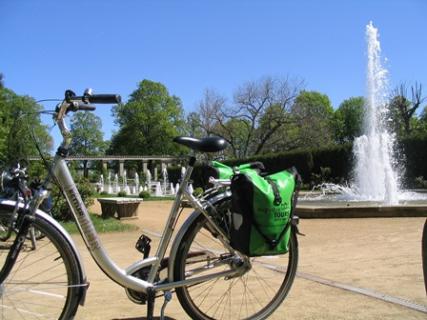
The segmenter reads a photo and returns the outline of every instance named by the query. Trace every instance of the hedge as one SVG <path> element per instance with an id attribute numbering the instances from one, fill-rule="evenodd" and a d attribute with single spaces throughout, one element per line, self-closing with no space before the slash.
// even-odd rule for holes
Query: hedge
<path id="1" fill-rule="evenodd" d="M 328 147 L 308 150 L 304 150 L 256 156 L 245 159 L 235 159 L 223 161 L 226 164 L 232 166 L 247 162 L 260 161 L 264 163 L 267 172 L 271 173 L 289 168 L 295 166 L 302 177 L 305 184 L 313 184 L 313 174 L 320 174 L 320 167 L 331 169 L 330 179 L 334 181 L 347 181 L 351 180 L 354 163 L 354 159 L 352 151 L 352 143 L 341 145 L 335 145 Z M 399 162 L 405 173 L 402 181 L 405 187 L 414 187 L 414 181 L 416 177 L 422 176 L 427 180 L 427 137 L 419 137 L 417 138 L 409 138 L 399 141 L 398 146 L 400 156 Z M 196 165 L 194 169 L 192 177 L 194 187 L 204 187 L 207 183 L 207 178 L 204 174 L 204 166 Z M 179 167 L 168 168 L 169 179 L 175 183 L 180 179 L 181 171 Z"/>

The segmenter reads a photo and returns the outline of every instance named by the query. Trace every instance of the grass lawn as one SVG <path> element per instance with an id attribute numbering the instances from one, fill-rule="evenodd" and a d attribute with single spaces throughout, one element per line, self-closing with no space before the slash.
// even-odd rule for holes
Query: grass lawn
<path id="1" fill-rule="evenodd" d="M 98 233 L 115 232 L 120 232 L 137 230 L 139 228 L 133 225 L 124 223 L 114 218 L 103 219 L 101 216 L 94 214 L 90 214 L 91 220 L 93 221 L 95 228 Z M 61 225 L 70 233 L 78 233 L 78 229 L 73 220 L 68 222 L 61 222 Z"/>

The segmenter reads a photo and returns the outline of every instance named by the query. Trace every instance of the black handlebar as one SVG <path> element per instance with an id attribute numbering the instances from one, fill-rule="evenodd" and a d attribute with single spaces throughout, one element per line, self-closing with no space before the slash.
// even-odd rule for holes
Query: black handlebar
<path id="1" fill-rule="evenodd" d="M 121 96 L 117 94 L 92 94 L 94 95 L 89 95 L 85 96 L 85 97 L 89 103 L 102 104 L 111 104 L 120 103 L 121 101 Z"/>
<path id="2" fill-rule="evenodd" d="M 121 102 L 121 96 L 117 94 L 92 94 L 92 89 L 86 89 L 86 90 L 83 96 L 77 96 L 74 92 L 70 90 L 66 90 L 65 95 L 65 100 L 69 105 L 67 106 L 66 113 L 71 112 L 80 111 L 78 110 L 87 111 L 93 111 L 97 108 L 89 103 L 98 104 L 115 104 Z"/>

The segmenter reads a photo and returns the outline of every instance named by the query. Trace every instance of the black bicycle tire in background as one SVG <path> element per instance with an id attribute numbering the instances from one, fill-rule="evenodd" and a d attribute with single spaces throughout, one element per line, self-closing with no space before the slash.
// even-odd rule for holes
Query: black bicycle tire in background
<path id="1" fill-rule="evenodd" d="M 289 251 L 286 255 L 288 260 L 277 257 L 263 257 L 251 258 L 253 267 L 249 272 L 241 277 L 227 280 L 223 277 L 212 281 L 193 286 L 177 288 L 176 291 L 180 303 L 188 315 L 193 319 L 237 319 L 241 316 L 245 319 L 264 319 L 271 315 L 281 304 L 286 297 L 291 287 L 296 274 L 298 259 L 298 245 L 296 235 L 292 231 L 289 247 Z M 190 265 L 195 264 L 198 257 L 193 254 L 187 259 L 188 253 L 193 244 L 196 249 L 203 246 L 200 240 L 199 233 L 208 231 L 206 227 L 206 219 L 201 213 L 193 222 L 187 230 L 182 239 L 178 247 L 177 254 L 174 265 L 174 281 L 184 280 L 186 272 L 186 264 Z M 235 289 L 236 284 L 244 283 L 244 286 L 249 288 L 248 275 L 254 271 L 256 276 L 263 276 L 267 274 L 272 274 L 279 279 L 283 276 L 283 282 L 278 281 L 278 288 L 271 299 L 264 307 L 259 310 L 255 310 L 250 314 L 241 315 L 242 310 L 234 312 L 231 305 L 239 305 L 238 301 L 240 298 L 255 301 L 254 306 L 263 304 L 258 302 L 256 295 L 263 295 L 262 290 L 276 290 L 265 288 L 268 284 L 266 279 L 252 280 L 257 286 L 254 292 L 241 292 Z M 216 306 L 210 308 L 213 310 L 202 310 L 203 304 L 206 304 L 206 309 L 208 309 L 213 300 L 218 300 L 218 305 L 225 306 L 223 310 L 215 311 Z M 221 289 L 228 286 L 228 292 L 221 297 L 217 297 L 213 294 L 216 289 L 211 289 L 216 286 Z M 188 290 L 194 290 L 196 286 L 201 286 L 201 291 L 197 289 L 200 294 L 200 298 L 191 296 Z M 248 308 L 241 300 L 240 309 Z M 288 265 L 282 265 L 277 262 L 288 261 Z M 201 301 L 199 306 L 197 306 L 196 299 Z M 222 287 L 218 283 L 223 282 Z M 249 308 L 256 308 L 250 305 Z M 213 238 L 214 236 L 209 232 Z"/>
<path id="2" fill-rule="evenodd" d="M 427 219 L 426 219 L 423 230 L 422 239 L 422 247 L 421 245 L 422 253 L 422 261 L 423 269 L 424 281 L 426 293 L 427 296 Z"/>
<path id="3" fill-rule="evenodd" d="M 34 251 L 30 239 L 26 240 L 14 266 L 5 281 L 0 286 L 0 319 L 43 319 L 43 318 L 68 320 L 73 318 L 79 305 L 81 288 L 79 266 L 70 244 L 54 226 L 41 216 L 37 215 L 31 226 L 45 236 L 36 242 L 36 247 Z M 16 233 L 8 241 L 0 242 L 0 268 L 2 268 Z M 0 206 L 0 216 L 2 220 L 12 213 L 9 206 Z"/>

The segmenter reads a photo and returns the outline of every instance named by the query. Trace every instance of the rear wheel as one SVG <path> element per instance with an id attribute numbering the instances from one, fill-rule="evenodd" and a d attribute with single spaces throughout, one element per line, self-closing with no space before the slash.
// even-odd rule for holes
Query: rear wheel
<path id="1" fill-rule="evenodd" d="M 0 319 L 72 319 L 78 306 L 81 289 L 80 278 L 78 263 L 69 244 L 55 227 L 40 216 L 37 216 L 31 227 L 38 236 L 36 241 L 26 238 L 25 242 L 13 267 L 8 276 L 0 286 Z M 4 241 L 0 241 L 0 269 L 4 265 L 11 246 L 17 234 L 13 232 L 10 238 Z M 0 221 L 6 221 L 11 218 L 11 213 L 1 207 L 0 214 Z M 0 234 L 4 236 L 3 231 L 0 230 Z"/>
<path id="2" fill-rule="evenodd" d="M 298 255 L 297 239 L 294 232 L 292 232 L 289 245 L 289 253 L 281 255 L 250 258 L 250 268 L 241 274 L 231 278 L 221 277 L 194 285 L 178 288 L 176 290 L 179 301 L 189 316 L 194 319 L 265 319 L 275 311 L 285 298 L 290 289 L 296 274 Z M 174 266 L 174 273 L 175 281 L 183 280 L 227 270 L 233 267 L 233 263 L 227 263 L 233 258 L 229 252 L 209 229 L 206 217 L 200 214 L 188 229 L 180 242 Z"/>

